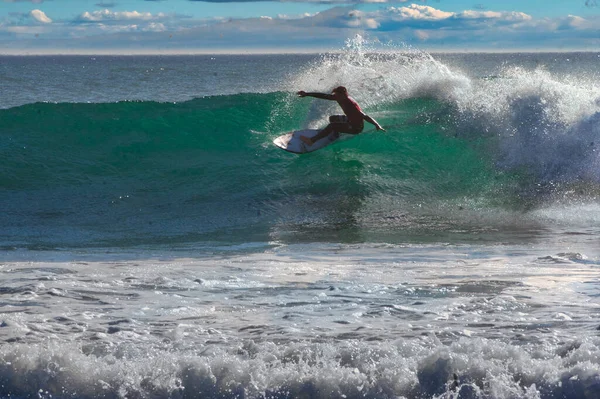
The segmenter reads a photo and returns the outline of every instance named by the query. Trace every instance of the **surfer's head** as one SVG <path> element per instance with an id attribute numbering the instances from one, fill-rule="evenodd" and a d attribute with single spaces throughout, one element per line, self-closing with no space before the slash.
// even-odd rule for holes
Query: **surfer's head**
<path id="1" fill-rule="evenodd" d="M 337 95 L 347 96 L 348 94 L 346 87 L 343 86 L 339 86 L 335 88 L 332 91 L 333 94 L 339 94 Z"/>

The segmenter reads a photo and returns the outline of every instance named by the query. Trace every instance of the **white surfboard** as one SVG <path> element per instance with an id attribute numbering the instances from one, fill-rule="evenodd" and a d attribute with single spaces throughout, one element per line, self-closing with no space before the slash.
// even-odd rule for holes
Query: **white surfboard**
<path id="1" fill-rule="evenodd" d="M 311 138 L 315 136 L 321 130 L 307 129 L 308 130 L 293 131 L 277 137 L 273 142 L 275 145 L 284 150 L 294 153 L 301 154 L 315 151 L 323 148 L 331 144 L 340 138 L 340 134 L 335 132 L 321 139 L 312 145 L 308 145 L 301 140 L 299 136 L 305 136 Z"/>

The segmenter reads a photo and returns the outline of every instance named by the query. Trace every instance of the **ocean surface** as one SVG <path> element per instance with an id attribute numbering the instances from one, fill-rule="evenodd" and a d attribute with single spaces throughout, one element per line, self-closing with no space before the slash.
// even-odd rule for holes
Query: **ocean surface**
<path id="1" fill-rule="evenodd" d="M 600 53 L 432 54 L 412 49 L 374 50 L 356 42 L 339 52 L 315 55 L 81 56 L 0 56 L 0 398 L 285 398 L 526 399 L 600 398 Z M 330 114 L 340 114 L 336 103 L 295 95 L 298 90 L 326 92 L 341 84 L 388 132 L 376 132 L 373 127 L 311 154 L 295 155 L 276 148 L 271 141 L 288 130 L 324 127 Z"/>

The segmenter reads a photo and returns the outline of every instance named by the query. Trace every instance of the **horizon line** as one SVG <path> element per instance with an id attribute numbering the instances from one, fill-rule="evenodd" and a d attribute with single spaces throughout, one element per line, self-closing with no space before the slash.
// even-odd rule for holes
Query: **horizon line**
<path id="1" fill-rule="evenodd" d="M 330 50 L 321 49 L 289 50 L 270 49 L 252 50 L 219 50 L 215 51 L 201 50 L 137 51 L 90 50 L 78 51 L 47 51 L 43 50 L 25 51 L 5 51 L 0 48 L 0 56 L 158 56 L 162 55 L 177 56 L 216 55 L 313 55 L 343 53 L 348 52 L 342 49 Z M 600 53 L 600 50 L 578 49 L 503 49 L 499 50 L 481 49 L 429 49 L 408 48 L 392 50 L 365 49 L 364 53 L 389 53 L 408 52 L 413 51 L 434 54 L 513 54 L 518 53 L 522 54 L 557 53 Z"/>

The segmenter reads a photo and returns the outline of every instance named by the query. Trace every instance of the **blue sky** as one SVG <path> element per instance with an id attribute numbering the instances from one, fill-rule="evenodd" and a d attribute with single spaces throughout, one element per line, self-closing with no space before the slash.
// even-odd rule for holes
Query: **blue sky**
<path id="1" fill-rule="evenodd" d="M 541 51 L 600 50 L 600 0 L 421 0 L 417 1 L 395 0 L 322 0 L 240 1 L 216 0 L 208 1 L 186 0 L 0 0 L 0 54 L 71 53 L 188 53 L 333 51 L 341 49 L 347 40 L 359 34 L 374 46 L 410 46 L 429 51 L 514 51 L 518 50 Z"/>

